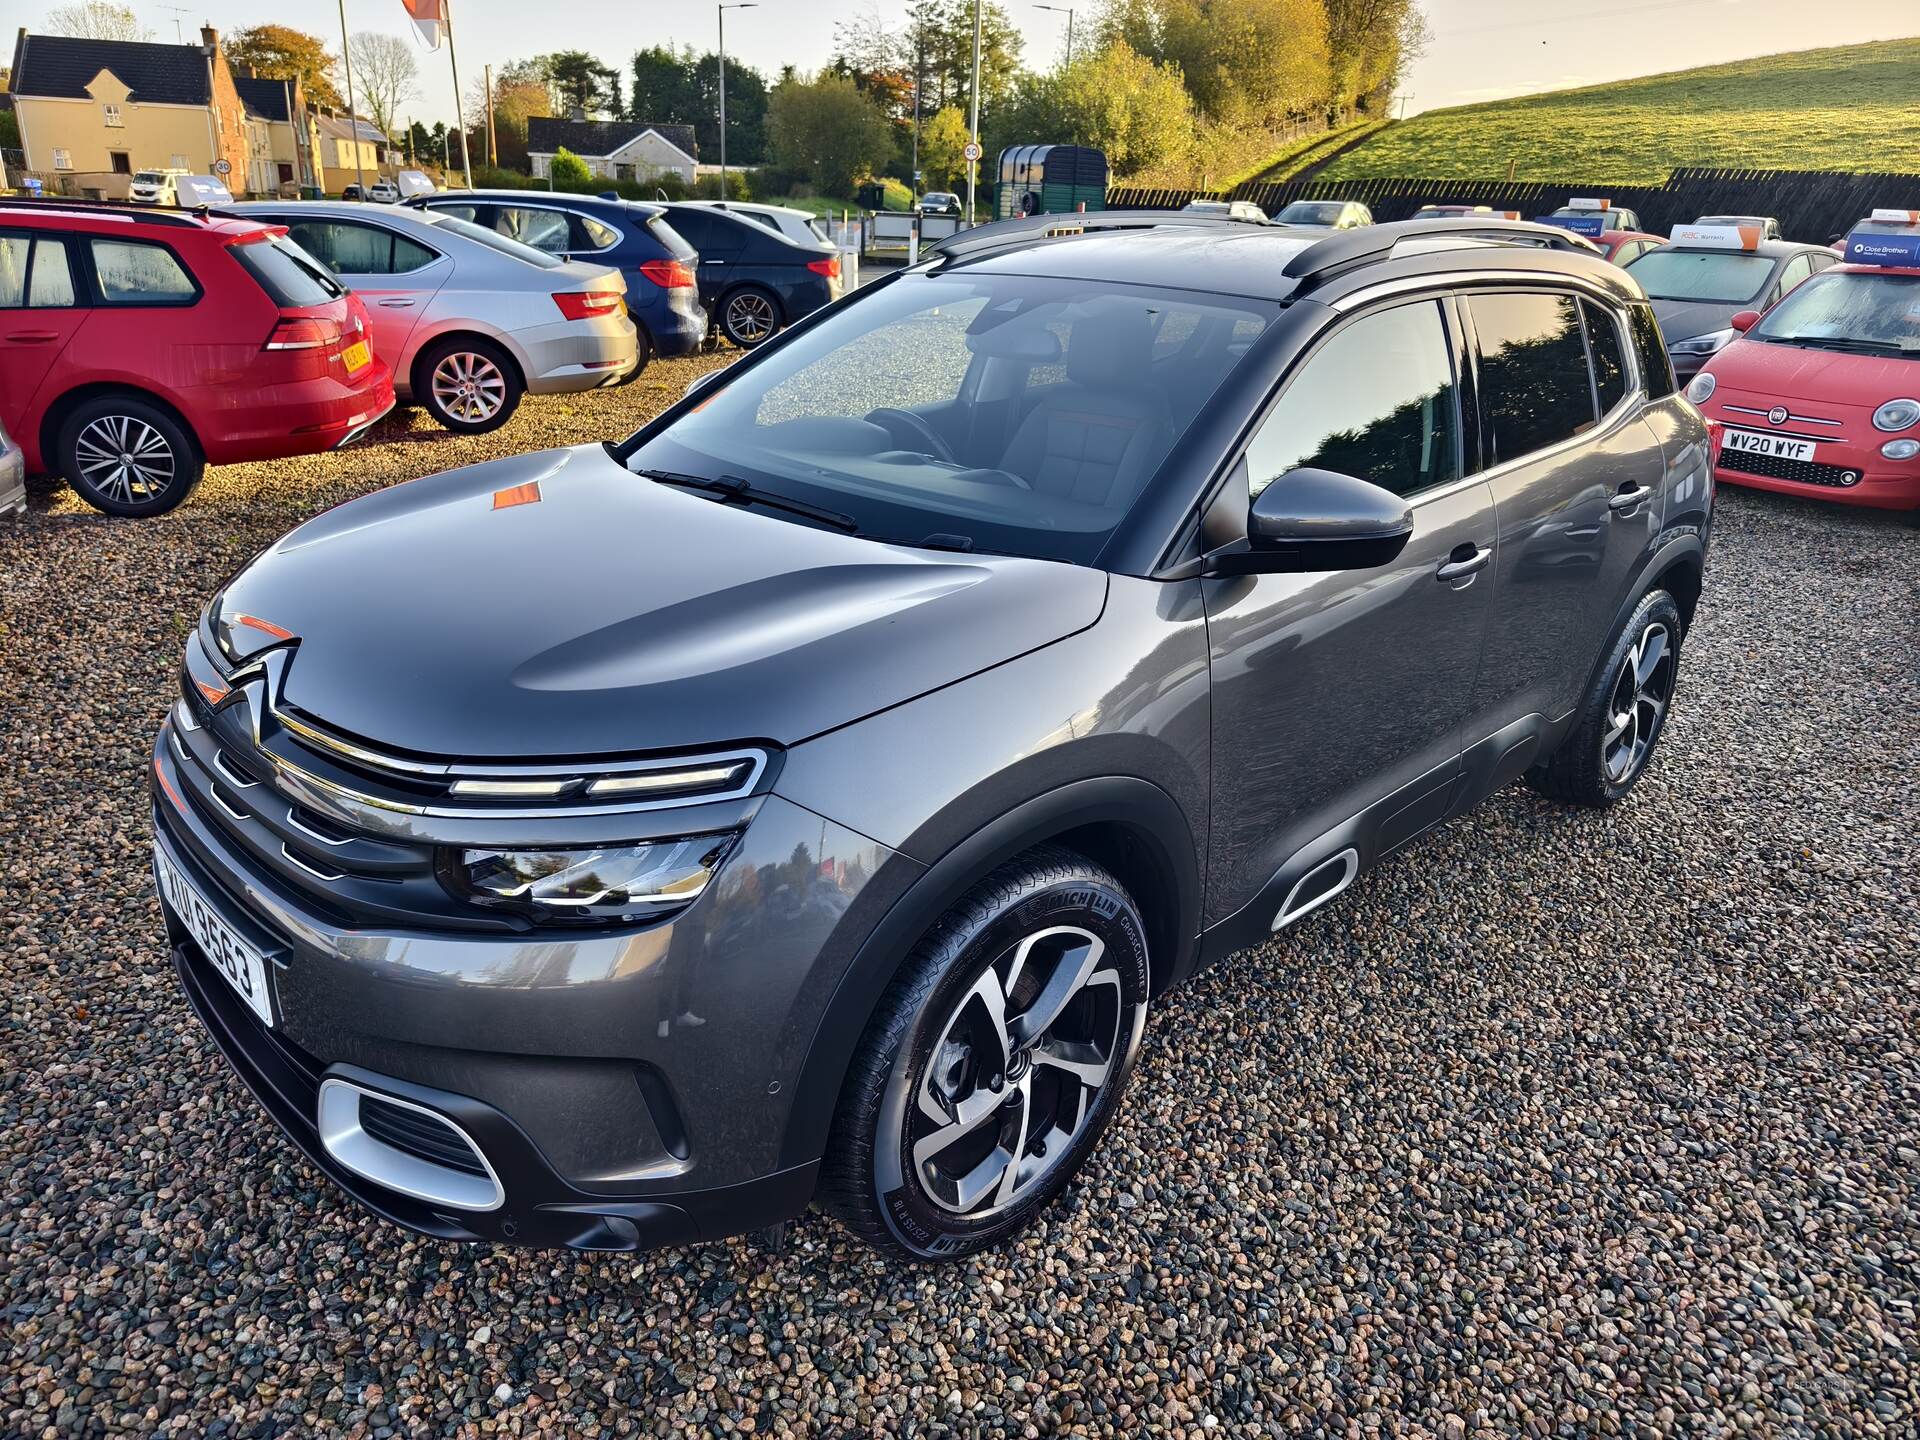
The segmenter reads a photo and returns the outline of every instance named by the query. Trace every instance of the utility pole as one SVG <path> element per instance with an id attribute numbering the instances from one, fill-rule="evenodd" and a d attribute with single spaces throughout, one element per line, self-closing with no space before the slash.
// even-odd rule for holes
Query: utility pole
<path id="1" fill-rule="evenodd" d="M 915 11 L 915 26 L 916 62 L 913 93 L 914 114 L 913 119 L 912 155 L 910 167 L 910 179 L 916 204 L 920 193 L 920 169 L 918 160 L 922 114 L 922 92 L 924 80 L 924 41 L 925 37 L 924 16 Z"/>
<path id="2" fill-rule="evenodd" d="M 970 105 L 970 142 L 977 149 L 979 145 L 979 125 L 982 35 L 982 0 L 974 0 L 974 29 L 972 55 Z M 979 163 L 977 158 L 968 161 L 968 225 L 975 223 L 977 178 Z"/>
<path id="3" fill-rule="evenodd" d="M 720 178 L 720 199 L 728 198 L 728 177 L 726 157 L 726 138 L 724 16 L 727 9 L 758 8 L 758 0 L 742 0 L 742 3 L 722 3 L 716 5 L 719 43 L 718 54 L 719 126 Z"/>
<path id="4" fill-rule="evenodd" d="M 1400 108 L 1400 113 L 1397 118 L 1404 120 L 1406 104 L 1413 97 L 1411 93 L 1406 93 L 1394 97 Z"/>
<path id="5" fill-rule="evenodd" d="M 355 104 L 349 41 L 343 0 L 338 0 L 338 5 L 342 36 L 342 59 L 347 90 L 348 112 L 347 122 L 350 135 L 356 175 L 356 184 L 360 198 L 364 201 L 367 195 L 361 158 L 361 145 L 358 119 Z"/>
<path id="6" fill-rule="evenodd" d="M 474 188 L 467 131 L 464 122 L 463 108 L 458 77 L 457 58 L 451 16 L 451 0 L 443 0 L 442 17 L 446 31 L 456 106 L 455 119 L 461 133 L 463 165 L 466 187 L 470 191 Z"/>
<path id="7" fill-rule="evenodd" d="M 483 66 L 483 84 L 486 109 L 486 129 L 487 157 L 489 166 L 497 167 L 498 163 L 494 115 L 494 105 L 491 84 L 491 65 L 487 64 Z"/>

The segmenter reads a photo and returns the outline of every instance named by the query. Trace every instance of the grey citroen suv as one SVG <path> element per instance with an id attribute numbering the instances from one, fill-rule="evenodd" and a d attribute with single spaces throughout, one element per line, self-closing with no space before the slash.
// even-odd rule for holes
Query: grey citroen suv
<path id="1" fill-rule="evenodd" d="M 624 1251 L 768 1227 L 816 1201 L 873 1245 L 914 1258 L 956 1257 L 1008 1238 L 1060 1193 L 1116 1115 L 1151 1006 L 1208 962 L 1294 925 L 1375 865 L 1516 779 L 1568 805 L 1610 805 L 1635 787 L 1662 733 L 1705 566 L 1712 494 L 1705 428 L 1675 387 L 1649 305 L 1630 276 L 1532 226 L 1471 219 L 1374 226 L 1316 238 L 1195 216 L 1114 214 L 989 225 L 794 326 L 627 438 L 495 461 L 372 493 L 310 520 L 248 564 L 207 606 L 151 757 L 156 869 L 175 966 L 191 1004 L 264 1108 L 318 1167 L 372 1211 L 433 1236 Z"/>

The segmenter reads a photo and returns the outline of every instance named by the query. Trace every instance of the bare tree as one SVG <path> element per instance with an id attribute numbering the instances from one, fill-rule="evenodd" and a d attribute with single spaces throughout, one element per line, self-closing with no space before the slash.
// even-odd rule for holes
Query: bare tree
<path id="1" fill-rule="evenodd" d="M 374 32 L 352 34 L 349 43 L 356 96 L 374 125 L 391 138 L 399 106 L 415 96 L 418 68 L 411 46 L 405 41 L 389 34 Z"/>
<path id="2" fill-rule="evenodd" d="M 109 0 L 82 0 L 78 3 L 56 7 L 48 12 L 47 28 L 51 33 L 70 37 L 117 41 L 144 41 L 152 39 L 152 33 L 139 19 L 131 7 L 113 3 Z"/>

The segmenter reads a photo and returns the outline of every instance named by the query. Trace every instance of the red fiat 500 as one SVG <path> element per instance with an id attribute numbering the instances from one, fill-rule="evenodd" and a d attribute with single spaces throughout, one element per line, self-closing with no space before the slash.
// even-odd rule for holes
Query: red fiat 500
<path id="1" fill-rule="evenodd" d="M 1920 511 L 1920 214 L 1877 211 L 1845 241 L 1846 261 L 1798 285 L 1763 315 L 1744 310 L 1731 319 L 1741 336 L 1718 353 L 1688 386 L 1687 394 L 1706 414 L 1715 437 L 1717 481 L 1786 493 L 1805 494 L 1848 504 L 1904 511 Z"/>
<path id="2" fill-rule="evenodd" d="M 371 353 L 364 308 L 325 269 L 286 239 L 284 229 L 213 213 L 0 200 L 0 423 L 22 446 L 28 473 L 59 471 L 83 499 L 109 514 L 156 515 L 181 503 L 207 465 L 330 450 L 357 436 L 394 405 L 389 366 Z"/>

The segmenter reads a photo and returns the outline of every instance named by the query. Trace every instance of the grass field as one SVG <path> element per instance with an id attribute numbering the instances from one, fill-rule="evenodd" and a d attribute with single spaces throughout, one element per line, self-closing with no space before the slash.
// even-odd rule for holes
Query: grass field
<path id="1" fill-rule="evenodd" d="M 1515 179 L 1570 179 L 1658 185 L 1678 165 L 1861 171 L 1920 169 L 1920 37 L 1784 54 L 1584 88 L 1424 113 L 1401 122 L 1338 158 L 1317 178 L 1414 177 L 1506 178 L 1511 162 Z"/>

